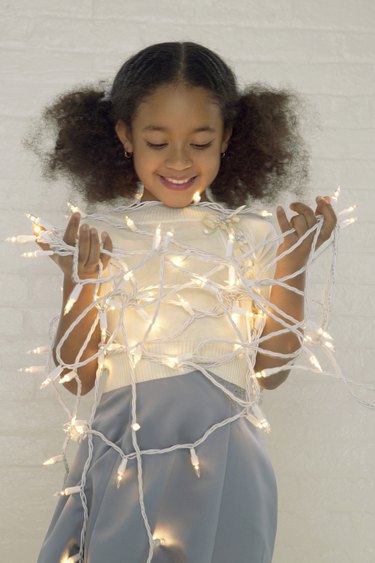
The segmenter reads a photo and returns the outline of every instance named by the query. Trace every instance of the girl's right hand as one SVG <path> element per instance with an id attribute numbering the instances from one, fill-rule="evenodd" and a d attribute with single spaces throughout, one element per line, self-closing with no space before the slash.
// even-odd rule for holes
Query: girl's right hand
<path id="1" fill-rule="evenodd" d="M 70 246 L 76 246 L 76 240 L 79 246 L 78 267 L 78 276 L 83 279 L 88 278 L 94 278 L 98 277 L 98 269 L 99 259 L 102 263 L 105 270 L 110 260 L 110 256 L 100 252 L 99 238 L 97 229 L 91 228 L 85 224 L 80 225 L 80 213 L 77 212 L 72 215 L 69 220 L 62 240 Z M 66 256 L 62 256 L 58 254 L 54 254 L 49 257 L 60 267 L 63 272 L 65 277 L 72 279 L 73 260 L 73 255 Z M 112 250 L 112 242 L 107 232 L 102 232 L 101 236 L 103 248 L 111 253 Z M 36 241 L 40 248 L 44 250 L 50 250 L 49 244 Z"/>

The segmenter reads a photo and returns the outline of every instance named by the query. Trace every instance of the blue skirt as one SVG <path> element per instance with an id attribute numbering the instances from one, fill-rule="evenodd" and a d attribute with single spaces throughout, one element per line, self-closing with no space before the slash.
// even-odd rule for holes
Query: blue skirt
<path id="1" fill-rule="evenodd" d="M 255 427 L 245 416 L 218 428 L 202 443 L 195 448 L 200 463 L 200 478 L 193 467 L 189 449 L 179 449 L 159 454 L 141 454 L 144 508 L 152 536 L 162 540 L 154 549 L 152 563 L 271 563 L 277 524 L 277 488 L 273 468 Z M 117 488 L 117 471 L 121 461 L 120 455 L 99 437 L 93 435 L 93 455 L 84 487 L 88 508 L 88 517 L 84 545 L 83 563 L 146 563 L 150 551 L 149 540 L 139 500 L 139 462 L 136 457 L 128 460 L 124 478 Z M 191 444 L 198 440 L 211 426 L 240 412 L 242 408 L 227 396 L 197 370 L 185 374 L 137 383 L 137 420 L 141 427 L 136 433 L 139 450 L 165 449 L 176 444 Z M 38 563 L 60 563 L 70 556 L 78 553 L 84 516 L 80 494 L 60 497 L 38 558 Z M 135 451 L 132 440 L 132 388 L 127 386 L 103 393 L 92 426 L 121 448 L 126 455 Z M 80 442 L 65 488 L 79 484 L 88 453 L 88 438 Z M 224 386 L 228 383 L 215 376 Z"/>

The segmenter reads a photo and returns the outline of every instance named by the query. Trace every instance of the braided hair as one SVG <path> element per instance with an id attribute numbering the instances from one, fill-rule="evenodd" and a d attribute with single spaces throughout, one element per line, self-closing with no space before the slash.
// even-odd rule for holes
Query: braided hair
<path id="1" fill-rule="evenodd" d="M 128 59 L 118 71 L 110 88 L 105 88 L 101 80 L 97 86 L 83 86 L 59 95 L 50 105 L 46 106 L 38 123 L 23 140 L 24 146 L 34 151 L 41 159 L 43 177 L 54 180 L 59 173 L 66 176 L 87 202 L 102 202 L 120 197 L 134 197 L 137 192 L 137 176 L 131 159 L 124 158 L 123 147 L 113 127 L 120 118 L 130 127 L 140 103 L 159 87 L 174 84 L 205 88 L 213 94 L 219 104 L 225 129 L 232 127 L 232 132 L 225 158 L 221 160 L 219 172 L 210 187 L 212 198 L 235 208 L 251 198 L 274 202 L 281 191 L 290 190 L 299 195 L 309 177 L 309 154 L 300 132 L 299 113 L 304 104 L 298 94 L 288 89 L 275 89 L 260 83 L 254 83 L 239 91 L 235 75 L 226 63 L 212 50 L 193 42 L 163 42 L 146 47 Z M 43 149 L 42 136 L 51 128 L 55 139 L 51 150 Z"/>

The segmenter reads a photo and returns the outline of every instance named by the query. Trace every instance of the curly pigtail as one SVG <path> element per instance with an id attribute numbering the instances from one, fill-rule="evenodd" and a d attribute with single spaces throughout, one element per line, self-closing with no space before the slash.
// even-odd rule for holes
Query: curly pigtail
<path id="1" fill-rule="evenodd" d="M 222 161 L 219 173 L 211 187 L 212 194 L 219 201 L 225 201 L 231 207 L 236 207 L 249 198 L 274 201 L 280 192 L 288 190 L 300 195 L 309 176 L 309 153 L 299 130 L 299 105 L 303 106 L 302 101 L 297 94 L 284 90 L 277 90 L 257 83 L 246 88 L 238 100 L 238 111 L 233 123 L 233 131 L 225 157 Z"/>
<path id="2" fill-rule="evenodd" d="M 115 132 L 112 114 L 112 105 L 106 90 L 99 91 L 89 87 L 68 92 L 61 95 L 51 104 L 44 109 L 39 125 L 24 140 L 24 145 L 34 151 L 41 159 L 43 177 L 54 180 L 58 174 L 65 175 L 88 202 L 106 201 L 117 197 L 122 193 L 132 197 L 137 191 L 137 177 L 131 160 L 124 158 L 123 147 Z M 55 141 L 51 150 L 41 149 L 42 139 L 50 128 Z"/>

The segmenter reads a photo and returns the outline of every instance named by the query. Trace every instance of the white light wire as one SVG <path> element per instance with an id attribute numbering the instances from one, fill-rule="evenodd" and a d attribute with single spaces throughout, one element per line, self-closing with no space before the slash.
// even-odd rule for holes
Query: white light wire
<path id="1" fill-rule="evenodd" d="M 273 285 L 279 285 L 307 298 L 309 288 L 308 274 L 304 293 L 285 282 L 303 272 L 307 274 L 318 253 L 323 251 L 315 248 L 322 225 L 322 217 L 289 249 L 279 256 L 272 258 L 257 274 L 255 279 L 247 279 L 243 263 L 266 244 L 270 245 L 293 233 L 294 229 L 265 241 L 236 257 L 232 253 L 232 241 L 227 247 L 231 255 L 222 257 L 188 246 L 175 239 L 171 232 L 166 236 L 139 228 L 130 218 L 132 210 L 145 206 L 160 205 L 158 201 L 138 202 L 116 208 L 127 220 L 119 223 L 104 214 L 94 214 L 86 218 L 107 223 L 112 228 L 130 230 L 150 240 L 150 251 L 127 251 L 114 247 L 111 253 L 101 247 L 101 252 L 111 256 L 108 277 L 102 277 L 103 267 L 100 262 L 98 278 L 80 280 L 78 273 L 78 245 L 72 248 L 61 240 L 62 229 L 52 228 L 41 233 L 41 237 L 57 254 L 73 256 L 73 281 L 77 284 L 95 283 L 95 295 L 93 301 L 71 324 L 56 346 L 56 356 L 59 366 L 75 371 L 98 358 L 98 366 L 94 389 L 94 397 L 89 420 L 85 425 L 82 439 L 88 439 L 88 453 L 79 484 L 79 492 L 84 514 L 79 552 L 73 556 L 80 562 L 83 557 L 86 530 L 89 515 L 85 487 L 87 475 L 93 456 L 93 435 L 97 437 L 118 453 L 119 461 L 137 459 L 139 503 L 150 546 L 147 563 L 151 561 L 155 545 L 144 503 L 142 456 L 165 453 L 179 449 L 188 449 L 196 461 L 197 449 L 213 431 L 244 416 L 256 422 L 251 410 L 261 403 L 263 394 L 254 371 L 256 355 L 259 350 L 265 355 L 282 358 L 289 361 L 273 372 L 297 369 L 320 373 L 319 365 L 295 365 L 296 358 L 303 352 L 316 359 L 313 349 L 316 343 L 305 343 L 302 332 L 306 321 L 298 321 L 273 304 L 260 292 L 261 288 L 269 288 Z M 144 345 L 157 321 L 162 303 L 167 303 L 186 310 L 187 317 L 178 334 L 182 334 L 195 320 L 208 316 L 215 318 L 227 318 L 236 336 L 237 340 L 207 339 L 199 343 L 191 353 L 177 365 L 186 369 L 197 370 L 228 397 L 243 409 L 236 414 L 212 426 L 194 444 L 178 444 L 162 449 L 139 450 L 137 432 L 133 427 L 137 422 L 137 391 L 134 352 L 141 353 L 141 358 L 165 365 L 165 358 L 146 350 Z M 126 353 L 129 359 L 132 397 L 132 441 L 134 452 L 125 452 L 92 426 L 100 399 L 99 387 L 106 372 L 102 362 L 110 353 Z M 306 265 L 297 272 L 278 280 L 262 278 L 262 273 L 296 248 L 312 233 L 314 234 L 311 251 Z M 230 362 L 241 354 L 246 358 L 248 373 L 245 379 L 245 399 L 241 399 L 213 377 L 210 369 Z M 202 201 L 199 205 L 219 214 L 208 225 L 236 235 L 231 239 L 244 250 L 244 234 L 236 227 L 240 216 L 254 211 L 243 205 L 235 210 L 227 210 L 221 204 Z M 65 364 L 61 357 L 61 348 L 71 332 L 94 306 L 97 313 L 88 334 L 73 363 Z M 105 312 L 115 301 L 119 297 L 122 303 L 115 302 L 119 321 L 111 334 L 102 334 L 100 345 L 97 352 L 83 360 L 81 358 L 100 319 L 100 309 Z M 159 281 L 155 298 L 141 304 L 150 289 L 140 288 L 134 274 L 155 256 L 159 256 Z M 123 317 L 128 307 L 143 312 L 149 323 L 142 342 L 130 347 Z M 231 315 L 231 307 L 240 293 L 249 296 L 259 313 L 250 327 L 249 315 L 245 315 L 247 342 Z M 333 256 L 325 297 L 322 328 L 326 330 L 332 300 L 339 229 L 338 223 L 330 240 L 324 244 L 324 250 L 333 245 Z M 216 305 L 209 309 L 188 306 L 175 298 L 182 289 L 195 287 L 216 297 Z M 264 349 L 261 345 L 271 337 L 292 331 L 299 340 L 300 350 L 287 354 Z M 350 389 L 350 380 L 344 378 L 331 350 L 321 345 L 334 371 L 327 374 L 343 379 L 350 393 L 362 404 L 370 408 L 375 406 L 361 398 Z M 199 352 L 205 345 L 219 342 L 237 347 L 233 352 L 209 359 Z M 191 281 L 180 285 L 164 284 L 166 265 L 192 277 Z M 189 257 L 215 264 L 205 275 L 206 281 L 199 284 L 200 278 L 188 266 Z M 236 287 L 226 286 L 209 279 L 211 275 L 230 267 L 234 268 Z M 74 421 L 77 421 L 82 385 L 77 375 L 78 388 L 75 407 L 71 413 L 62 400 L 62 405 L 70 418 L 66 428 L 74 429 Z M 261 337 L 267 314 L 283 327 L 279 330 Z M 111 284 L 112 289 L 102 296 L 98 296 L 99 286 L 105 283 Z M 139 262 L 128 269 L 125 256 L 140 258 Z M 185 265 L 176 265 L 171 259 L 176 255 L 184 257 Z M 156 305 L 151 319 L 144 308 L 151 303 Z M 71 438 L 68 431 L 63 448 L 63 459 L 66 460 L 66 447 Z M 153 338 L 154 343 L 167 343 L 172 337 Z M 124 345 L 115 344 L 121 333 Z M 58 392 L 60 386 L 54 381 L 53 386 Z M 70 470 L 65 460 L 66 471 Z"/>

